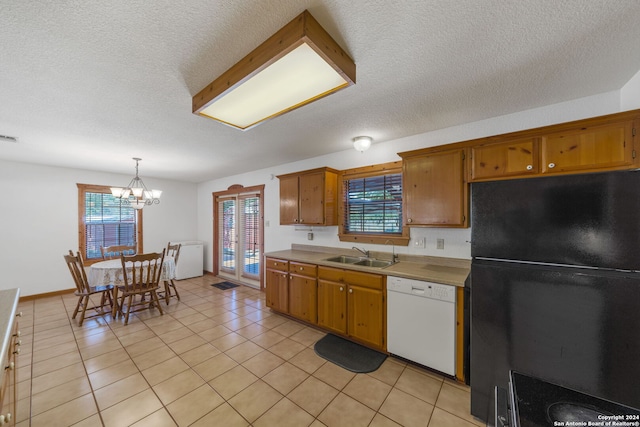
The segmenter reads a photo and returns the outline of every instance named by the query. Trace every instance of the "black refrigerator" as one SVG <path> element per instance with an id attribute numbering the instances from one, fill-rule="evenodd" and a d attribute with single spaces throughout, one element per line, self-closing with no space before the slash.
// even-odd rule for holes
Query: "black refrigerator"
<path id="1" fill-rule="evenodd" d="M 470 358 L 471 414 L 493 424 L 495 386 L 508 389 L 509 371 L 514 370 L 605 399 L 640 408 L 640 171 L 626 171 L 593 174 L 547 177 L 471 184 L 472 210 L 471 328 Z"/>

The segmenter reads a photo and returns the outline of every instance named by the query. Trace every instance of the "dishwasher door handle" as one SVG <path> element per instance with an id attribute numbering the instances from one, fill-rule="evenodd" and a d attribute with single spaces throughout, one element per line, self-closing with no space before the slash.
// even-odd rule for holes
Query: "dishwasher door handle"
<path id="1" fill-rule="evenodd" d="M 414 294 L 419 294 L 424 295 L 425 293 L 425 289 L 423 288 L 419 288 L 412 286 L 411 291 Z"/>

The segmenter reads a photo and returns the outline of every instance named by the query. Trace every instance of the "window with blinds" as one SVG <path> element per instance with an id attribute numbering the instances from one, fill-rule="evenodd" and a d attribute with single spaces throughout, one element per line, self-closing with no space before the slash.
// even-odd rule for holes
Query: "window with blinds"
<path id="1" fill-rule="evenodd" d="M 102 256 L 100 248 L 104 246 L 123 245 L 130 245 L 137 246 L 140 251 L 142 246 L 139 240 L 141 232 L 141 213 L 111 194 L 109 187 L 78 184 L 79 190 L 80 216 L 79 220 L 80 236 L 80 248 L 86 261 L 93 261 L 100 260 Z"/>
<path id="2" fill-rule="evenodd" d="M 343 221 L 344 233 L 381 234 L 402 234 L 402 173 L 397 173 L 351 179 L 343 181 L 344 189 L 344 216 Z"/>

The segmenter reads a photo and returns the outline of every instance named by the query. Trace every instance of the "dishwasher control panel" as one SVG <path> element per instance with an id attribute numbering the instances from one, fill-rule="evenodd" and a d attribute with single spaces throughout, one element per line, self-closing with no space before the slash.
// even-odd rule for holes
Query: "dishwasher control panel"
<path id="1" fill-rule="evenodd" d="M 387 290 L 402 293 L 450 302 L 455 302 L 456 298 L 456 293 L 455 286 L 441 284 L 393 276 L 387 276 Z"/>

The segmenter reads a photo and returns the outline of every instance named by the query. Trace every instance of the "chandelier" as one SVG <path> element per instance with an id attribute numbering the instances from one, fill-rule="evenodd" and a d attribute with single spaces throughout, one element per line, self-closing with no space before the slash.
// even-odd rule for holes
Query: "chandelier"
<path id="1" fill-rule="evenodd" d="M 133 158 L 136 163 L 136 173 L 134 178 L 129 182 L 128 186 L 123 188 L 119 187 L 111 187 L 110 189 L 113 196 L 120 199 L 125 203 L 137 210 L 141 209 L 146 205 L 159 204 L 162 191 L 160 190 L 148 190 L 142 180 L 138 175 L 138 163 L 143 159 L 139 158 Z"/>

